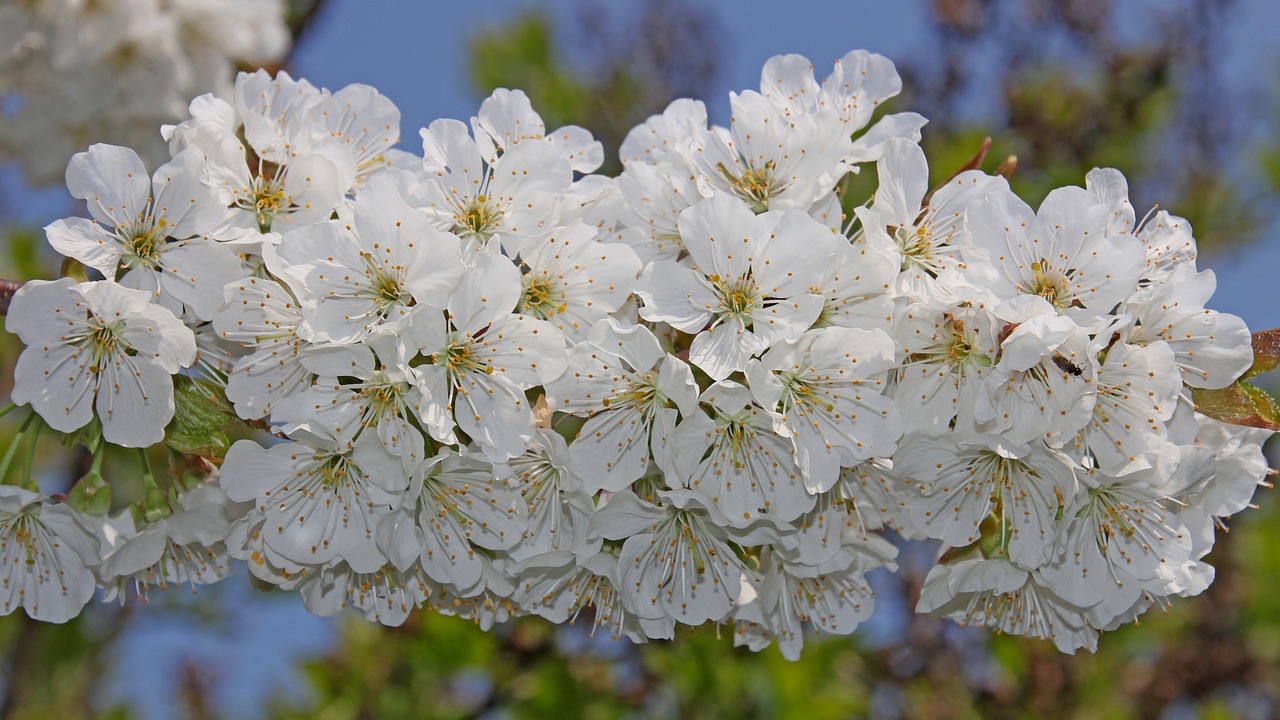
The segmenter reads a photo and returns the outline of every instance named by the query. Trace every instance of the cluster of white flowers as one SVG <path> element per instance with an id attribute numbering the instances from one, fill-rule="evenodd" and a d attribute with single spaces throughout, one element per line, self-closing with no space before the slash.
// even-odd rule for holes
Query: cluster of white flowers
<path id="1" fill-rule="evenodd" d="M 1063 651 L 1094 647 L 1099 633 L 1209 585 L 1215 524 L 1246 507 L 1268 472 L 1260 447 L 1269 431 L 1227 425 L 1195 412 L 1190 389 L 1228 387 L 1252 365 L 1251 335 L 1239 318 L 1205 309 L 1215 277 L 1195 269 L 1195 245 L 1186 221 L 1161 211 L 1138 222 L 1119 172 L 1095 169 L 1082 187 L 1056 189 L 1036 211 L 1012 194 L 1004 177 L 964 171 L 930 194 L 918 114 L 877 115 L 902 84 L 886 58 L 852 51 L 819 83 L 808 60 L 793 54 L 768 61 L 759 91 L 732 95 L 730 127 L 709 126 L 703 103 L 681 99 L 626 137 L 620 178 L 595 175 L 604 151 L 581 127 L 547 129 L 522 92 L 497 90 L 469 123 L 440 119 L 421 131 L 422 156 L 400 151 L 397 109 L 368 86 L 328 92 L 282 74 L 241 74 L 230 103 L 206 95 L 191 103 L 189 120 L 164 128 L 172 159 L 150 175 L 132 150 L 98 144 L 71 160 L 67 184 L 91 214 L 50 224 L 49 243 L 105 279 L 30 281 L 13 299 L 7 326 L 28 345 L 17 365 L 13 396 L 62 433 L 95 426 L 109 444 L 141 448 L 163 441 L 175 414 L 175 375 L 215 388 L 246 422 L 269 433 L 241 441 L 166 498 L 147 474 L 148 502 L 107 518 L 16 487 L 3 499 L 4 605 L 50 621 L 74 616 L 99 584 L 110 596 L 221 579 L 237 558 L 260 580 L 300 592 L 308 610 L 326 616 L 353 607 L 370 619 L 397 625 L 416 607 L 469 617 L 485 627 L 523 613 L 561 623 L 581 619 L 635 641 L 673 637 L 676 625 L 733 624 L 736 643 L 799 656 L 806 622 L 824 633 L 848 634 L 874 610 L 868 570 L 895 567 L 897 549 L 881 532 L 943 541 L 918 609 L 1056 643 Z M 871 198 L 849 198 L 840 180 L 874 164 L 879 186 Z"/>
<path id="2" fill-rule="evenodd" d="M 150 159 L 164 158 L 164 146 L 155 130 L 160 124 L 181 118 L 191 97 L 208 91 L 230 98 L 230 81 L 238 66 L 255 67 L 282 59 L 291 41 L 284 22 L 285 0 L 0 0 L 0 141 L 0 159 L 18 160 L 29 183 L 50 184 L 59 180 L 69 158 L 88 143 L 106 141 L 131 147 Z"/>

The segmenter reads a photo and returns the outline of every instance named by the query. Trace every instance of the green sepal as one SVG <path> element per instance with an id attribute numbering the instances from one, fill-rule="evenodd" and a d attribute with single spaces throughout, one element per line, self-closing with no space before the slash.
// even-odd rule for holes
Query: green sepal
<path id="1" fill-rule="evenodd" d="M 104 516 L 109 512 L 111 504 L 111 493 L 110 486 L 104 482 L 99 474 L 94 482 L 87 482 L 89 475 L 82 478 L 67 495 L 66 503 L 73 508 L 87 515 L 98 517 Z"/>
<path id="2" fill-rule="evenodd" d="M 168 516 L 173 513 L 165 494 L 158 485 L 151 469 L 151 465 L 145 448 L 138 451 L 142 467 L 142 476 L 144 487 L 144 494 L 140 509 L 147 524 Z"/>
<path id="3" fill-rule="evenodd" d="M 135 529 L 140 530 L 150 524 L 147 518 L 145 510 L 136 503 L 130 503 L 128 508 L 133 520 Z"/>
<path id="4" fill-rule="evenodd" d="M 165 443 L 178 452 L 197 455 L 221 461 L 229 448 L 231 442 L 223 429 L 237 418 L 233 410 L 220 388 L 212 383 L 180 375 L 174 378 L 175 414 L 165 431 Z"/>
<path id="5" fill-rule="evenodd" d="M 60 276 L 70 278 L 79 283 L 87 282 L 89 279 L 86 266 L 72 258 L 68 257 L 63 259 L 60 270 Z"/>
<path id="6" fill-rule="evenodd" d="M 141 509 L 148 524 L 167 517 L 172 514 L 168 499 L 162 491 L 152 482 L 146 489 Z"/>
<path id="7" fill-rule="evenodd" d="M 92 453 L 96 453 L 102 440 L 102 429 L 100 421 L 95 414 L 89 423 L 77 430 L 63 434 L 62 443 L 67 450 L 74 450 L 77 444 L 82 446 Z"/>
<path id="8" fill-rule="evenodd" d="M 1251 384 L 1243 382 L 1237 382 L 1220 389 L 1211 389 L 1191 388 L 1192 399 L 1196 410 L 1214 419 L 1231 424 L 1280 431 L 1280 408 L 1266 392 Z"/>
<path id="9" fill-rule="evenodd" d="M 104 445 L 95 451 L 93 462 L 89 471 L 77 481 L 75 485 L 67 495 L 66 503 L 73 508 L 91 516 L 99 517 L 104 516 L 109 512 L 111 504 L 111 488 L 101 473 L 101 468 Z"/>

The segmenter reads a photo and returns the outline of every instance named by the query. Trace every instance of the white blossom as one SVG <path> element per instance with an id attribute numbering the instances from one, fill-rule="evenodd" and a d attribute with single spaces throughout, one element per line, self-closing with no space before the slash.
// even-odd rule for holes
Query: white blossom
<path id="1" fill-rule="evenodd" d="M 1197 479 L 1188 463 L 1174 469 L 1159 466 L 1114 476 L 1095 471 L 1083 479 L 1084 488 L 1074 501 L 1066 504 L 1060 540 L 1064 550 L 1059 561 L 1043 570 L 1045 580 L 1061 597 L 1084 608 L 1102 603 L 1106 622 L 1136 602 L 1144 590 L 1162 595 L 1180 589 L 1182 565 L 1192 554 L 1192 535 L 1182 523 L 1174 497 Z"/>
<path id="2" fill-rule="evenodd" d="M 976 543 L 985 532 L 984 521 L 994 513 L 999 551 L 1018 565 L 1035 569 L 1054 557 L 1058 513 L 1076 498 L 1078 485 L 1071 461 L 1065 456 L 1039 442 L 1021 446 L 993 436 L 969 436 L 959 434 L 937 438 L 924 435 L 907 436 L 900 447 L 900 457 L 894 464 L 894 473 L 910 482 L 918 495 L 909 502 L 913 527 L 956 548 Z"/>
<path id="3" fill-rule="evenodd" d="M 1170 444 L 1164 422 L 1173 416 L 1182 387 L 1181 377 L 1174 364 L 1174 354 L 1166 343 L 1157 341 L 1145 347 L 1118 342 L 1109 348 L 1099 370 L 1095 385 L 1097 396 L 1092 418 L 1077 436 L 1076 452 L 1088 454 L 1101 470 L 1118 473 L 1147 453 L 1165 451 Z"/>
<path id="4" fill-rule="evenodd" d="M 426 402 L 417 372 L 408 365 L 407 350 L 393 335 L 382 333 L 368 337 L 364 345 L 315 347 L 300 362 L 318 377 L 313 385 L 280 401 L 272 412 L 273 421 L 284 425 L 285 432 L 312 424 L 321 426 L 340 443 L 350 446 L 363 434 L 374 434 L 390 454 L 402 458 L 409 469 L 425 460 L 424 438 L 414 423 L 423 420 Z"/>
<path id="5" fill-rule="evenodd" d="M 204 180 L 218 192 L 220 206 L 231 209 L 232 217 L 224 233 L 224 239 L 246 245 L 247 249 L 258 250 L 255 233 L 271 231 L 283 233 L 330 217 L 357 178 L 356 161 L 350 150 L 316 121 L 313 112 L 324 96 L 306 81 L 296 81 L 283 71 L 274 78 L 262 71 L 238 76 L 233 103 L 208 95 L 195 98 L 190 107 L 191 118 L 165 130 L 173 152 L 194 148 L 204 156 Z"/>
<path id="6" fill-rule="evenodd" d="M 370 183 L 355 201 L 353 224 L 330 220 L 288 232 L 266 255 L 268 267 L 288 284 L 307 309 L 297 331 L 301 338 L 314 342 L 349 343 L 360 340 L 379 327 L 394 328 L 418 305 L 441 308 L 465 269 L 460 259 L 458 238 L 434 228 L 425 214 L 406 205 L 392 178 L 385 174 Z"/>
<path id="7" fill-rule="evenodd" d="M 561 330 L 570 342 L 584 341 L 593 325 L 618 310 L 631 294 L 642 264 L 634 251 L 626 245 L 618 243 L 602 243 L 594 240 L 596 229 L 584 223 L 579 222 L 531 239 L 524 246 L 518 258 L 525 269 L 522 279 L 523 292 L 517 307 L 518 312 L 550 322 Z"/>
<path id="8" fill-rule="evenodd" d="M 1032 638 L 1052 640 L 1060 651 L 1071 654 L 1082 647 L 1091 651 L 1097 647 L 1098 632 L 1088 625 L 1083 609 L 1073 605 L 1050 590 L 1036 572 L 1021 568 L 1006 559 L 976 559 L 935 566 L 930 572 L 921 591 L 917 611 L 936 613 L 962 624 L 988 627 L 1001 632 Z"/>
<path id="9" fill-rule="evenodd" d="M 746 527 L 762 514 L 780 521 L 792 521 L 812 508 L 815 499 L 808 491 L 788 438 L 776 433 L 770 413 L 756 404 L 749 390 L 740 384 L 724 381 L 709 387 L 699 398 L 710 414 L 698 412 L 683 418 L 674 435 L 674 464 L 679 474 L 668 478 L 668 484 L 698 491 L 709 499 L 733 527 Z"/>
<path id="10" fill-rule="evenodd" d="M 170 311 L 151 303 L 151 295 L 107 281 L 79 283 L 67 278 L 56 281 L 30 281 L 14 295 L 6 319 L 6 328 L 27 344 L 14 371 L 13 403 L 30 404 L 52 428 L 69 433 L 89 423 L 96 414 L 108 442 L 130 447 L 145 447 L 163 440 L 165 428 L 175 412 L 172 375 L 195 362 L 196 350 L 194 335 Z"/>
<path id="11" fill-rule="evenodd" d="M 700 182 L 707 187 L 739 199 L 753 212 L 772 210 L 806 210 L 832 189 L 846 171 L 844 160 L 854 149 L 849 130 L 832 110 L 795 116 L 786 116 L 767 97 L 748 91 L 741 94 L 730 93 L 731 116 L 729 128 L 713 127 L 700 133 L 693 145 L 692 156 L 700 174 Z"/>
<path id="12" fill-rule="evenodd" d="M 228 284 L 224 290 L 226 301 L 214 318 L 213 325 L 219 337 L 238 346 L 245 353 L 234 362 L 226 384 L 226 394 L 241 418 L 256 419 L 269 415 L 278 402 L 311 387 L 315 375 L 302 363 L 312 345 L 298 336 L 298 328 L 302 322 L 302 309 L 287 289 L 273 281 L 248 276 L 240 282 Z"/>
<path id="13" fill-rule="evenodd" d="M 1087 334 L 1071 319 L 1057 313 L 1040 297 L 1025 295 L 997 306 L 995 313 L 1004 322 L 999 359 L 985 374 L 984 386 L 978 394 L 974 417 L 983 432 L 999 433 L 1016 443 L 1029 443 L 1036 438 L 1060 447 L 1089 421 L 1097 401 L 1096 382 L 1098 367 L 1095 348 L 1090 345 Z"/>
<path id="14" fill-rule="evenodd" d="M 54 249 L 129 287 L 154 293 L 160 304 L 180 316 L 185 305 L 198 319 L 209 320 L 222 301 L 221 286 L 244 275 L 241 262 L 230 250 L 205 236 L 225 219 L 225 209 L 218 206 L 212 190 L 201 182 L 198 152 L 183 151 L 148 179 L 144 165 L 132 149 L 96 144 L 73 157 L 67 171 L 67 185 L 73 196 L 87 201 L 92 220 L 77 218 L 59 220 L 45 228 Z"/>
<path id="15" fill-rule="evenodd" d="M 907 430 L 918 430 L 936 433 L 945 431 L 953 419 L 960 418 L 957 426 L 972 425 L 987 374 L 999 358 L 998 333 L 1002 324 L 981 297 L 951 303 L 935 301 L 911 304 L 902 309 L 895 320 L 894 339 L 903 347 L 903 362 L 896 374 L 897 383 L 893 390 Z"/>
<path id="16" fill-rule="evenodd" d="M 261 531 L 265 545 L 292 563 L 320 566 L 339 557 L 360 572 L 372 572 L 386 563 L 373 536 L 379 520 L 400 503 L 400 495 L 411 481 L 400 459 L 389 454 L 373 435 L 362 436 L 351 450 L 326 434 L 304 430 L 297 431 L 293 442 L 277 444 L 265 449 L 250 440 L 239 441 L 230 448 L 219 478 L 227 497 L 238 502 L 253 502 L 264 516 Z"/>
<path id="17" fill-rule="evenodd" d="M 546 386 L 549 406 L 556 411 L 590 416 L 568 449 L 575 468 L 590 493 L 601 489 L 616 493 L 644 475 L 655 456 L 666 462 L 666 446 L 675 429 L 677 414 L 688 416 L 696 411 L 698 389 L 688 365 L 669 355 L 664 354 L 654 334 L 642 325 L 625 326 L 610 319 L 593 326 L 588 340 L 575 346 L 569 353 L 567 371 Z"/>
<path id="18" fill-rule="evenodd" d="M 971 229 L 967 219 L 970 206 L 998 188 L 998 179 L 973 170 L 961 173 L 933 192 L 929 192 L 927 160 L 919 146 L 904 139 L 895 138 L 884 142 L 884 152 L 876 164 L 880 182 L 871 207 L 854 209 L 861 223 L 865 245 L 897 264 L 900 270 L 895 281 L 895 295 L 918 301 L 937 293 L 936 284 L 950 287 L 960 283 L 956 273 L 964 268 L 962 248 L 972 244 Z"/>
<path id="19" fill-rule="evenodd" d="M 884 332 L 832 327 L 804 333 L 797 341 L 779 344 L 746 369 L 752 392 L 764 408 L 775 413 L 775 430 L 791 438 L 799 466 L 810 492 L 827 492 L 837 481 L 840 467 L 849 467 L 872 457 L 891 455 L 904 428 L 896 404 L 882 394 L 885 372 L 894 366 L 892 341 Z"/>
<path id="20" fill-rule="evenodd" d="M 1070 186 L 1053 190 L 1035 213 L 1000 181 L 968 208 L 966 217 L 972 244 L 960 254 L 965 263 L 959 275 L 968 284 L 990 290 L 998 299 L 1005 300 L 1022 295 L 1038 296 L 1077 321 L 1086 324 L 1108 314 L 1135 291 L 1146 267 L 1145 255 L 1139 241 L 1128 235 L 1106 236 L 1112 210 L 1082 188 Z"/>
<path id="21" fill-rule="evenodd" d="M 424 411 L 428 431 L 438 442 L 456 443 L 455 424 L 495 460 L 504 460 L 520 454 L 534 434 L 534 418 L 523 391 L 558 378 L 567 366 L 564 338 L 559 329 L 545 321 L 524 315 L 512 314 L 520 294 L 519 272 L 503 256 L 481 255 L 449 299 L 447 312 L 427 311 L 417 314 L 408 330 L 408 341 L 427 361 L 417 367 L 427 399 Z"/>
<path id="22" fill-rule="evenodd" d="M 1195 272 L 1194 267 L 1180 265 L 1171 272 L 1166 282 L 1154 288 L 1148 296 L 1126 303 L 1124 310 L 1133 315 L 1134 325 L 1128 332 L 1127 342 L 1141 346 L 1163 341 L 1172 349 L 1184 382 L 1191 387 L 1220 388 L 1232 383 L 1252 364 L 1253 354 L 1249 330 L 1241 319 L 1233 315 L 1217 312 L 1204 307 L 1216 288 L 1216 279 L 1212 271 Z"/>
<path id="23" fill-rule="evenodd" d="M 551 230 L 559 222 L 561 212 L 560 197 L 569 190 L 573 177 L 570 161 L 551 144 L 539 142 L 509 143 L 499 157 L 489 135 L 479 131 L 473 139 L 464 123 L 452 120 L 437 120 L 421 132 L 423 143 L 423 182 L 414 188 L 410 199 L 428 214 L 437 227 L 458 235 L 466 244 L 467 249 L 482 250 L 494 242 L 511 255 L 517 254 L 528 238 Z"/>
<path id="24" fill-rule="evenodd" d="M 19 487 L 0 484 L 0 613 L 7 615 L 20 607 L 33 619 L 60 624 L 75 617 L 92 597 L 96 586 L 91 568 L 100 561 L 96 537 L 88 530 L 84 521 L 68 506 L 53 502 L 45 496 Z"/>
<path id="25" fill-rule="evenodd" d="M 216 484 L 208 483 L 179 494 L 171 514 L 138 529 L 131 513 L 125 513 L 104 524 L 102 562 L 96 569 L 97 576 L 105 586 L 104 599 L 109 601 L 118 596 L 122 604 L 130 580 L 140 598 L 146 601 L 152 588 L 164 591 L 171 586 L 189 585 L 194 593 L 196 586 L 216 583 L 232 573 L 231 558 L 224 544 L 230 529 L 231 504 Z"/>
<path id="26" fill-rule="evenodd" d="M 587 540 L 586 531 L 596 508 L 591 495 L 585 491 L 583 480 L 572 471 L 568 446 L 561 436 L 550 430 L 539 429 L 526 452 L 508 461 L 507 465 L 514 475 L 511 481 L 520 491 L 528 506 L 528 518 L 522 541 L 510 550 L 510 557 L 516 561 L 547 553 L 568 552 L 583 556 L 593 555 L 599 548 L 599 542 Z"/>
<path id="27" fill-rule="evenodd" d="M 584 610 L 591 610 L 592 634 L 603 627 L 612 639 L 627 638 L 639 643 L 652 639 L 673 639 L 675 620 L 670 617 L 650 619 L 641 617 L 628 610 L 618 590 L 619 585 L 617 560 L 613 555 L 603 552 L 584 558 L 561 552 L 544 555 L 520 566 L 520 575 L 525 579 L 513 595 L 513 600 L 529 611 L 555 623 L 573 623 Z"/>
<path id="28" fill-rule="evenodd" d="M 657 506 L 641 500 L 628 490 L 614 495 L 592 520 L 591 535 L 625 541 L 618 560 L 620 589 L 629 610 L 643 618 L 656 619 L 670 616 L 678 622 L 694 626 L 726 619 L 744 588 L 750 586 L 749 571 L 728 543 L 734 541 L 746 545 L 759 544 L 752 535 L 769 538 L 775 535 L 771 525 L 751 527 L 745 530 L 732 530 L 707 498 L 696 491 L 662 491 L 663 506 Z"/>
<path id="29" fill-rule="evenodd" d="M 867 128 L 875 112 L 883 102 L 899 94 L 902 88 L 901 79 L 892 62 L 884 56 L 862 50 L 854 50 L 837 60 L 833 71 L 819 86 L 814 77 L 814 67 L 801 55 L 774 56 L 767 61 L 762 72 L 760 92 L 788 117 L 831 113 L 842 126 L 846 137 Z M 920 115 L 908 112 L 884 116 L 857 139 L 849 150 L 846 162 L 858 163 L 878 160 L 887 141 L 893 138 L 904 138 L 913 142 L 919 142 L 920 130 L 927 121 Z"/>
<path id="30" fill-rule="evenodd" d="M 739 627 L 735 628 L 735 645 L 747 644 L 757 651 L 770 639 L 776 640 L 784 657 L 793 661 L 799 659 L 804 636 L 802 623 L 811 623 L 820 632 L 836 635 L 849 635 L 872 614 L 875 594 L 865 578 L 866 571 L 873 568 L 861 562 L 858 553 L 846 548 L 817 567 L 786 563 L 777 555 L 766 552 L 754 601 L 739 606 L 734 615 Z M 744 620 L 755 628 L 743 627 Z"/>
<path id="31" fill-rule="evenodd" d="M 635 292 L 645 303 L 640 315 L 646 320 L 666 322 L 676 329 L 695 335 L 688 358 L 715 380 L 726 379 L 732 372 L 745 370 L 748 359 L 781 340 L 794 340 L 818 318 L 823 300 L 808 290 L 817 283 L 828 255 L 818 252 L 794 252 L 795 246 L 807 246 L 811 237 L 825 240 L 831 232 L 803 213 L 772 213 L 759 217 L 729 196 L 720 195 L 696 205 L 681 215 L 680 231 L 693 262 L 692 268 L 670 261 L 652 262 L 644 269 Z"/>
<path id="32" fill-rule="evenodd" d="M 446 449 L 427 461 L 405 493 L 399 510 L 384 517 L 378 527 L 378 543 L 392 564 L 402 571 L 411 569 L 416 561 L 431 580 L 450 586 L 459 596 L 470 597 L 485 590 L 485 558 L 476 548 L 498 551 L 510 550 L 524 538 L 527 514 L 526 503 L 519 491 L 503 478 L 493 464 L 476 457 Z"/>

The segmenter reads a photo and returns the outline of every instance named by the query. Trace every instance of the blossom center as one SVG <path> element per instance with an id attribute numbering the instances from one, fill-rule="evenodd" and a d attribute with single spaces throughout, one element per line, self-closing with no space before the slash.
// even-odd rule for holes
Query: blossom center
<path id="1" fill-rule="evenodd" d="M 361 254 L 366 264 L 366 274 L 368 281 L 365 295 L 377 305 L 379 312 L 386 313 L 390 308 L 398 306 L 406 306 L 412 304 L 412 297 L 405 289 L 399 273 L 395 272 L 396 268 L 388 268 L 377 262 L 371 253 L 362 250 Z"/>
<path id="2" fill-rule="evenodd" d="M 544 320 L 550 317 L 565 311 L 567 306 L 564 300 L 563 289 L 550 278 L 542 274 L 529 273 L 523 277 L 524 293 L 519 309 L 522 312 Z"/>
<path id="3" fill-rule="evenodd" d="M 1042 297 L 1055 307 L 1060 308 L 1070 306 L 1073 300 L 1068 285 L 1070 271 L 1063 272 L 1051 267 L 1047 260 L 1038 260 L 1031 264 L 1033 275 L 1031 279 L 1023 284 L 1019 289 L 1025 293 Z"/>
<path id="4" fill-rule="evenodd" d="M 350 469 L 346 458 L 339 455 L 317 456 L 318 463 L 313 477 L 323 486 L 329 488 L 334 488 L 349 484 Z"/>
<path id="5" fill-rule="evenodd" d="M 124 248 L 123 264 L 127 267 L 139 265 L 152 269 L 156 268 L 160 265 L 161 249 L 167 236 L 166 229 L 168 225 L 166 218 L 154 218 L 149 211 L 140 216 L 139 220 L 126 228 L 122 228 L 117 231 Z"/>
<path id="6" fill-rule="evenodd" d="M 789 371 L 781 374 L 780 378 L 783 383 L 784 391 L 781 399 L 785 413 L 795 408 L 814 410 L 820 409 L 830 413 L 834 412 L 836 405 L 823 397 L 824 393 L 815 392 L 810 380 L 805 377 L 810 375 L 807 371 Z"/>
<path id="7" fill-rule="evenodd" d="M 754 429 L 748 425 L 749 410 L 734 416 L 718 418 L 721 425 L 719 446 L 727 451 L 728 458 L 733 464 L 734 468 L 740 470 L 745 467 L 754 454 L 754 450 L 759 446 Z"/>
<path id="8" fill-rule="evenodd" d="M 780 185 L 775 176 L 775 164 L 771 159 L 760 169 L 749 167 L 740 175 L 735 175 L 722 163 L 717 165 L 717 169 L 727 182 L 731 191 L 749 205 L 753 212 L 758 214 L 767 211 L 770 198 L 780 190 Z"/>
<path id="9" fill-rule="evenodd" d="M 481 357 L 473 353 L 473 339 L 469 336 L 453 340 L 442 352 L 430 355 L 430 361 L 435 364 L 443 364 L 448 374 L 455 378 L 466 372 L 481 372 L 489 375 L 494 371 Z"/>
<path id="10" fill-rule="evenodd" d="M 720 304 L 719 313 L 743 319 L 745 324 L 750 322 L 750 316 L 753 311 L 761 308 L 763 303 L 755 284 L 748 276 L 729 280 L 716 275 L 709 278 L 711 284 Z"/>
<path id="11" fill-rule="evenodd" d="M 619 407 L 629 407 L 638 409 L 646 416 L 653 415 L 658 409 L 666 406 L 667 400 L 657 389 L 655 379 L 652 374 L 647 373 L 643 382 L 634 382 L 627 391 L 615 396 L 603 399 L 602 404 L 607 409 Z"/>
<path id="12" fill-rule="evenodd" d="M 279 214 L 287 212 L 293 207 L 293 198 L 286 191 L 284 168 L 270 163 L 260 163 L 261 167 L 246 195 L 237 199 L 236 206 L 253 213 L 261 231 L 265 232 L 269 231 L 274 217 Z"/>
<path id="13" fill-rule="evenodd" d="M 362 423 L 366 427 L 376 427 L 383 418 L 401 416 L 403 409 L 403 397 L 408 388 L 407 383 L 394 381 L 386 377 L 384 371 L 377 371 L 373 379 L 358 390 L 367 403 Z"/>
<path id="14" fill-rule="evenodd" d="M 1083 512 L 1093 511 L 1097 516 L 1099 548 L 1105 553 L 1112 538 L 1121 537 L 1129 539 L 1140 533 L 1143 522 L 1142 517 L 1134 517 L 1133 513 L 1145 514 L 1145 509 L 1136 507 L 1117 495 L 1108 487 L 1089 489 L 1090 503 Z M 1149 518 L 1159 523 L 1159 518 Z"/>
<path id="15" fill-rule="evenodd" d="M 478 238 L 482 241 L 489 239 L 495 232 L 501 216 L 486 195 L 478 195 L 473 200 L 463 207 L 454 216 L 455 223 L 451 230 L 454 234 L 464 237 Z"/>
<path id="16" fill-rule="evenodd" d="M 119 321 L 104 321 L 96 316 L 88 319 L 88 330 L 79 342 L 80 346 L 89 349 L 91 356 L 88 366 L 90 371 L 95 374 L 99 373 L 109 360 L 119 354 L 127 353 L 132 349 L 120 338 L 120 331 L 123 324 Z"/>
<path id="17" fill-rule="evenodd" d="M 917 226 L 899 226 L 895 233 L 895 238 L 902 254 L 902 261 L 901 270 L 907 270 L 911 265 L 916 264 L 929 267 L 934 247 L 934 242 L 930 229 L 926 224 Z"/>

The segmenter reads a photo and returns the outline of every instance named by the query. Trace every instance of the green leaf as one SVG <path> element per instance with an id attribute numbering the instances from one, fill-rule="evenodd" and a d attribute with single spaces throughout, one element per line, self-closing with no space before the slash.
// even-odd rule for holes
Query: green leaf
<path id="1" fill-rule="evenodd" d="M 1280 408 L 1266 392 L 1248 383 L 1238 382 L 1224 388 L 1211 390 L 1196 388 L 1192 388 L 1192 397 L 1196 410 L 1208 416 L 1226 423 L 1280 431 Z"/>
<path id="2" fill-rule="evenodd" d="M 1280 363 L 1280 327 L 1252 333 L 1252 342 L 1254 357 L 1253 365 L 1242 375 L 1241 379 L 1247 379 L 1274 370 Z"/>
<path id="3" fill-rule="evenodd" d="M 222 390 L 212 383 L 183 376 L 176 376 L 174 385 L 175 401 L 175 413 L 173 419 L 166 428 L 165 441 L 168 446 L 179 452 L 220 460 L 228 450 L 230 441 L 224 430 L 228 423 L 234 421 L 236 417 Z"/>

